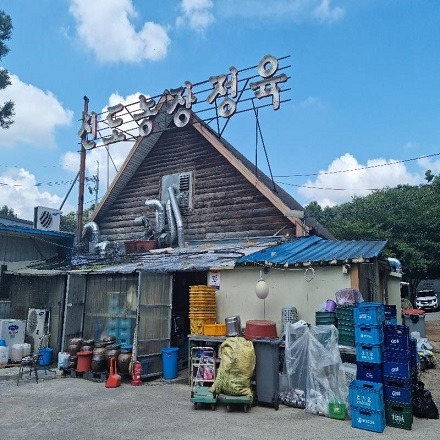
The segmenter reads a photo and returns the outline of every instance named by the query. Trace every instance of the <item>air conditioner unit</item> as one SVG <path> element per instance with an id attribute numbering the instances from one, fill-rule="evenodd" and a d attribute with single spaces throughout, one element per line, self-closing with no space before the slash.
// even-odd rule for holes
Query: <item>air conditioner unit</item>
<path id="1" fill-rule="evenodd" d="M 60 219 L 62 211 L 50 208 L 40 206 L 34 207 L 34 228 L 42 230 L 51 231 L 59 231 L 60 227 Z"/>
<path id="2" fill-rule="evenodd" d="M 40 346 L 40 342 L 44 335 L 49 333 L 49 326 L 50 314 L 48 310 L 43 309 L 29 308 L 28 312 L 28 316 L 26 328 L 26 333 L 27 339 L 31 345 L 34 352 L 38 352 Z"/>
<path id="3" fill-rule="evenodd" d="M 168 188 L 174 185 L 178 188 L 179 200 L 179 207 L 183 210 L 187 210 L 192 209 L 193 203 L 193 192 L 192 171 L 188 172 L 185 172 L 164 176 L 163 175 L 162 180 L 161 201 L 165 202 L 169 199 Z"/>

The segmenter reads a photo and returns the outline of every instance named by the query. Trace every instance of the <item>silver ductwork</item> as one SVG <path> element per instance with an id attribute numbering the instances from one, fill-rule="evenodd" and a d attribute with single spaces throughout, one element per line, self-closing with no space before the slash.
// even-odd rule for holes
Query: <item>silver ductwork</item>
<path id="1" fill-rule="evenodd" d="M 150 199 L 152 200 L 146 200 L 145 204 L 147 207 L 151 207 L 155 209 L 156 223 L 156 224 L 154 228 L 154 234 L 155 238 L 158 238 L 163 230 L 165 225 L 165 217 L 164 208 L 162 204 L 159 200 L 155 199 Z"/>
<path id="2" fill-rule="evenodd" d="M 154 233 L 154 231 L 150 221 L 146 216 L 139 216 L 141 217 L 136 217 L 133 222 L 135 226 L 142 226 L 144 229 L 144 238 L 148 240 L 149 239 L 151 238 Z"/>
<path id="3" fill-rule="evenodd" d="M 183 223 L 178 204 L 177 199 L 175 193 L 175 187 L 173 186 L 168 187 L 168 191 L 171 203 L 173 213 L 176 221 L 177 229 L 178 244 L 180 248 L 184 248 L 184 234 Z"/>
<path id="4" fill-rule="evenodd" d="M 119 251 L 119 247 L 116 241 L 103 241 L 98 243 L 94 246 L 94 249 L 95 253 L 99 253 L 102 257 L 110 253 L 110 251 L 117 252 Z"/>
<path id="5" fill-rule="evenodd" d="M 166 212 L 167 220 L 169 228 L 169 244 L 171 247 L 176 238 L 176 223 L 174 217 L 170 200 L 169 199 L 166 203 Z"/>
<path id="6" fill-rule="evenodd" d="M 95 244 L 95 245 L 99 242 L 100 234 L 98 225 L 94 222 L 88 222 L 84 225 L 82 233 L 83 238 L 89 230 L 91 234 L 91 243 Z"/>

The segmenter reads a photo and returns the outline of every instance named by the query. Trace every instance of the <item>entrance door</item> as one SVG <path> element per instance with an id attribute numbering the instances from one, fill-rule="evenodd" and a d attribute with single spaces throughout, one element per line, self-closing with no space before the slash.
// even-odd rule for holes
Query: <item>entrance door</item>
<path id="1" fill-rule="evenodd" d="M 143 377 L 154 376 L 162 375 L 162 348 L 170 347 L 172 302 L 172 274 L 166 274 L 150 272 L 140 272 L 139 279 L 138 314 L 137 341 L 137 358 L 142 363 Z"/>
<path id="2" fill-rule="evenodd" d="M 68 340 L 75 337 L 83 337 L 84 310 L 86 291 L 86 275 L 81 275 L 69 274 L 67 280 L 66 297 L 64 315 L 64 320 L 62 342 L 62 350 L 64 351 L 67 347 Z"/>

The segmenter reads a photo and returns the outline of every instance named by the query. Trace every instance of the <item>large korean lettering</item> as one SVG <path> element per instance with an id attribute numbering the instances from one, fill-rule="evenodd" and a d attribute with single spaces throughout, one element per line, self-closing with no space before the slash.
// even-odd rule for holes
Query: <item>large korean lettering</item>
<path id="1" fill-rule="evenodd" d="M 136 113 L 133 117 L 136 122 L 142 119 L 141 123 L 139 125 L 139 136 L 149 136 L 153 130 L 154 126 L 154 119 L 151 118 L 156 115 L 157 115 L 158 111 L 155 100 L 146 98 L 144 95 L 139 95 L 139 105 L 142 112 Z"/>
<path id="2" fill-rule="evenodd" d="M 174 114 L 174 122 L 177 127 L 183 127 L 187 125 L 190 119 L 191 113 L 190 111 L 192 107 L 193 103 L 197 102 L 197 98 L 194 94 L 192 90 L 192 84 L 186 80 L 185 87 L 180 87 L 176 89 L 171 89 L 169 93 L 173 96 L 173 100 L 170 105 L 167 111 L 168 114 Z M 178 108 L 176 112 L 175 111 L 179 105 L 183 107 Z"/>
<path id="3" fill-rule="evenodd" d="M 287 75 L 281 74 L 277 76 L 272 76 L 278 71 L 278 62 L 277 58 L 271 55 L 265 55 L 258 65 L 258 74 L 265 79 L 250 84 L 250 88 L 255 91 L 255 96 L 259 99 L 272 96 L 272 105 L 274 110 L 278 110 L 280 107 L 280 90 L 278 86 L 279 83 L 288 81 Z"/>
<path id="4" fill-rule="evenodd" d="M 97 129 L 98 115 L 94 111 L 89 114 L 84 115 L 83 121 L 80 129 L 78 132 L 78 136 L 82 138 L 81 143 L 84 148 L 88 150 L 95 148 L 96 144 L 94 141 L 88 141 L 87 135 L 90 134 L 92 135 L 92 139 L 95 140 L 97 137 Z"/>
<path id="5" fill-rule="evenodd" d="M 237 98 L 238 86 L 237 88 L 238 80 L 238 70 L 234 67 L 230 67 L 230 80 L 227 80 L 228 74 L 223 74 L 216 76 L 212 76 L 208 79 L 214 86 L 213 90 L 207 98 L 207 102 L 211 104 L 220 96 L 225 96 L 225 99 L 221 102 L 217 108 L 220 116 L 226 118 L 232 116 L 236 111 L 236 102 L 232 98 Z M 228 90 L 230 90 L 229 97 L 228 94 Z"/>

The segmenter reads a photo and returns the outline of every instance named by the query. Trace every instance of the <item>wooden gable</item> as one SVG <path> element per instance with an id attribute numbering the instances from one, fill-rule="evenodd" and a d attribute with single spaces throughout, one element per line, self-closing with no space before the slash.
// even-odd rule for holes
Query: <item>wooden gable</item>
<path id="1" fill-rule="evenodd" d="M 184 128 L 172 128 L 164 131 L 125 185 L 104 209 L 99 210 L 94 220 L 99 224 L 102 240 L 128 241 L 142 239 L 143 233 L 142 228 L 133 225 L 133 219 L 144 214 L 154 219 L 154 212 L 146 210 L 145 199 L 161 199 L 161 184 L 163 176 L 184 172 L 192 172 L 193 180 L 193 200 L 192 209 L 183 212 L 185 241 L 260 236 L 270 236 L 280 231 L 284 234 L 298 235 L 298 219 L 285 217 L 286 210 L 299 208 L 284 203 L 263 184 L 249 169 L 233 156 L 229 158 L 226 151 L 221 151 L 222 145 L 219 139 L 202 124 L 188 125 Z M 141 147 L 148 138 L 144 138 L 137 147 Z"/>

